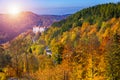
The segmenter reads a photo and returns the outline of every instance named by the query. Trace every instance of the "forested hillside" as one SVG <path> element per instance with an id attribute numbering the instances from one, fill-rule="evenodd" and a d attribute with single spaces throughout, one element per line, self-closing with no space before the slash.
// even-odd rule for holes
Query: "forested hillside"
<path id="1" fill-rule="evenodd" d="M 11 42 L 9 47 L 4 50 L 4 51 L 0 49 L 3 52 L 0 54 L 4 54 L 0 61 L 5 64 L 0 64 L 1 70 L 1 75 L 5 75 L 0 78 L 7 79 L 5 78 L 15 77 L 23 79 L 34 80 L 119 80 L 120 78 L 120 13 L 120 5 L 119 3 L 113 4 L 115 3 L 109 3 L 111 4 L 107 4 L 99 5 L 85 9 L 82 10 L 72 15 L 66 19 L 59 22 L 53 24 L 48 30 L 41 34 L 40 38 L 34 43 L 33 43 L 31 38 L 32 36 L 31 32 L 29 32 L 23 35 L 18 36 L 16 39 Z M 52 53 L 52 55 L 47 55 L 46 48 L 46 47 L 50 49 Z"/>

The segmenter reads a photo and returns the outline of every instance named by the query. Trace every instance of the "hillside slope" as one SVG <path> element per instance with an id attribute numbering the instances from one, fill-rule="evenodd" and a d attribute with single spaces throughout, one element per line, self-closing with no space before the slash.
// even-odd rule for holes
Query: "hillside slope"
<path id="1" fill-rule="evenodd" d="M 120 78 L 120 62 L 119 64 L 120 58 L 120 14 L 119 16 L 120 10 L 120 5 L 119 3 L 113 4 L 115 3 L 109 3 L 111 4 L 107 4 L 99 5 L 85 9 L 82 10 L 78 12 L 59 22 L 53 23 L 52 27 L 42 35 L 37 43 L 31 47 L 32 51 L 33 52 L 38 50 L 37 45 L 42 46 L 39 48 L 43 50 L 39 52 L 44 55 L 44 47 L 49 46 L 52 52 L 52 58 L 56 64 L 60 64 L 62 67 L 62 69 L 57 67 L 58 71 L 58 73 L 64 71 L 67 73 L 62 75 L 67 76 L 72 80 L 83 80 L 81 79 L 90 80 L 107 80 L 105 79 L 112 80 L 119 80 Z M 46 42 L 46 44 L 41 44 L 42 41 Z M 56 74 L 56 71 L 52 72 Z M 51 75 L 55 76 L 54 74 Z M 44 71 L 43 74 L 45 74 Z M 40 79 L 40 77 L 37 78 Z"/>

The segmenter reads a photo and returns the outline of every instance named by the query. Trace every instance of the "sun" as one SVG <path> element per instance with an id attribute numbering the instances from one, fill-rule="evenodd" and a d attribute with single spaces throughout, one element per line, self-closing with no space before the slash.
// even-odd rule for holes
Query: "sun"
<path id="1" fill-rule="evenodd" d="M 9 5 L 8 12 L 8 13 L 12 15 L 16 15 L 20 13 L 21 11 L 21 10 L 20 6 L 16 5 L 11 5 L 10 7 Z"/>

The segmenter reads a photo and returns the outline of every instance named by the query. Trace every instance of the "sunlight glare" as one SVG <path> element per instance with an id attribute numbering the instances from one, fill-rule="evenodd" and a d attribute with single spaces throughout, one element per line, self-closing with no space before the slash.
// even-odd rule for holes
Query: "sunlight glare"
<path id="1" fill-rule="evenodd" d="M 16 5 L 11 5 L 13 6 L 9 6 L 8 11 L 8 13 L 12 15 L 16 15 L 20 13 L 21 11 L 20 7 Z"/>

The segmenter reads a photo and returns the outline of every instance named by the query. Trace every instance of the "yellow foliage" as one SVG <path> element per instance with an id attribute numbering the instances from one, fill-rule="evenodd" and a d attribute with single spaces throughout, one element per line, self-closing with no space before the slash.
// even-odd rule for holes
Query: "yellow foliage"
<path id="1" fill-rule="evenodd" d="M 0 80 L 6 80 L 6 76 L 5 73 L 1 72 L 0 73 Z"/>

